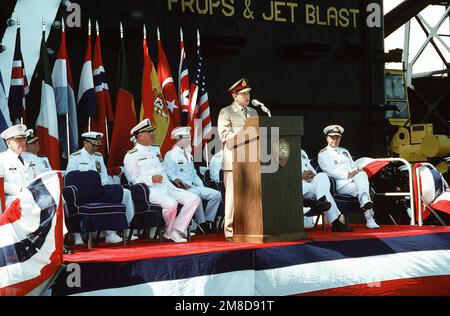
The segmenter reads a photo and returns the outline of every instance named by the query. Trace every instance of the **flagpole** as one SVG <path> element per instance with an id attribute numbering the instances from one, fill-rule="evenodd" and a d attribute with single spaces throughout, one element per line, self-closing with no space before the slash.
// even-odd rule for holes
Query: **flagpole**
<path id="1" fill-rule="evenodd" d="M 91 21 L 92 20 L 88 19 L 88 37 L 90 41 L 91 31 Z M 91 116 L 89 116 L 88 121 L 88 132 L 92 131 L 91 130 Z"/>
<path id="2" fill-rule="evenodd" d="M 109 153 L 109 132 L 107 120 L 106 115 L 105 117 L 105 126 L 106 148 L 108 155 Z M 96 36 L 98 37 L 100 36 L 99 25 L 97 20 L 95 21 L 96 27 Z"/>
<path id="3" fill-rule="evenodd" d="M 17 29 L 20 29 L 20 21 L 18 17 L 17 20 Z M 20 124 L 23 124 L 23 115 L 20 119 Z M 16 118 L 14 122 L 11 123 L 15 124 L 17 123 L 17 119 Z M 22 72 L 22 79 L 24 75 Z M 22 69 L 24 68 L 22 64 Z M 25 111 L 26 109 L 27 108 L 23 109 Z M 22 87 L 23 89 L 23 86 Z M 23 103 L 23 100 L 22 101 Z M 22 106 L 23 108 L 23 105 Z"/>
<path id="4" fill-rule="evenodd" d="M 206 165 L 209 170 L 209 157 L 208 153 L 209 155 L 208 147 L 208 143 L 205 144 L 206 158 Z"/>
<path id="5" fill-rule="evenodd" d="M 66 128 L 67 146 L 67 157 L 69 157 L 71 153 L 70 150 L 70 132 L 69 121 L 69 117 L 68 110 L 65 116 L 66 116 Z M 65 32 L 65 28 L 64 19 L 63 16 L 61 19 L 62 23 L 62 32 Z M 68 109 L 69 111 L 69 108 Z"/>

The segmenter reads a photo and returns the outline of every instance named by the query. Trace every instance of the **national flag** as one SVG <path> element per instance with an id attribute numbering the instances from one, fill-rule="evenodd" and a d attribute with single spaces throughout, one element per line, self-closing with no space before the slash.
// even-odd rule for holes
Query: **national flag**
<path id="1" fill-rule="evenodd" d="M 52 73 L 52 80 L 54 88 L 58 118 L 58 133 L 63 152 L 63 157 L 67 158 L 70 154 L 78 149 L 78 129 L 77 116 L 76 101 L 74 91 L 74 87 L 69 59 L 66 47 L 66 40 L 64 26 L 64 21 L 62 21 L 62 25 L 61 40 L 59 49 Z M 68 140 L 67 131 L 69 131 L 69 149 L 67 144 Z"/>
<path id="2" fill-rule="evenodd" d="M 18 21 L 17 28 L 14 55 L 11 76 L 11 81 L 8 100 L 8 104 L 10 116 L 11 121 L 15 124 L 20 123 L 20 120 L 24 118 L 25 114 L 26 104 L 26 98 L 29 91 L 28 83 L 21 51 L 20 25 Z"/>
<path id="3" fill-rule="evenodd" d="M 189 88 L 190 90 L 188 69 L 184 44 L 183 33 L 182 28 L 180 28 L 180 60 L 178 78 L 179 100 L 181 107 L 181 111 L 182 109 L 180 120 L 183 126 L 187 126 L 189 119 Z"/>
<path id="4" fill-rule="evenodd" d="M 4 85 L 2 75 L 0 70 L 0 133 L 2 132 L 9 127 L 12 126 L 12 122 L 11 122 L 9 113 L 8 104 L 4 88 Z M 0 144 L 0 151 L 5 151 L 7 148 L 5 142 L 1 141 Z"/>
<path id="5" fill-rule="evenodd" d="M 0 296 L 43 295 L 46 289 L 50 284 L 53 278 L 62 265 L 63 261 L 63 203 L 61 193 L 62 182 L 61 173 L 53 171 L 45 173 L 28 185 L 8 207 L 4 213 L 0 215 Z"/>
<path id="6" fill-rule="evenodd" d="M 180 104 L 178 99 L 176 90 L 168 61 L 161 41 L 159 29 L 157 29 L 158 47 L 158 64 L 157 68 L 158 78 L 161 84 L 164 97 L 167 103 L 167 107 L 169 111 L 170 119 L 172 126 L 176 127 L 180 126 Z"/>
<path id="7" fill-rule="evenodd" d="M 91 119 L 91 130 L 103 133 L 104 139 L 109 140 L 108 136 L 107 122 L 111 122 L 114 120 L 114 116 L 111 103 L 111 99 L 108 85 L 106 81 L 106 74 L 102 59 L 99 28 L 96 21 L 96 39 L 94 48 L 93 69 L 93 75 L 95 87 L 95 92 L 97 107 L 97 115 Z M 107 151 L 105 144 L 109 146 L 108 141 L 103 143 L 99 150 L 104 156 Z"/>
<path id="8" fill-rule="evenodd" d="M 55 96 L 52 83 L 45 39 L 45 26 L 44 26 L 41 43 L 40 54 L 40 58 L 36 67 L 36 71 L 40 74 L 39 78 L 41 79 L 39 88 L 36 78 L 34 78 L 33 87 L 36 89 L 40 89 L 40 98 L 37 99 L 40 105 L 40 112 L 36 122 L 36 134 L 39 138 L 40 146 L 40 153 L 47 157 L 53 170 L 60 170 L 60 153 L 58 133 L 58 121 Z M 36 98 L 39 94 L 35 91 Z"/>
<path id="9" fill-rule="evenodd" d="M 91 25 L 89 19 L 88 30 L 88 38 L 86 51 L 85 55 L 84 62 L 81 73 L 78 91 L 78 120 L 81 131 L 85 131 L 90 130 L 88 123 L 90 117 L 91 119 L 97 115 L 97 107 L 94 86 L 92 67 L 91 54 Z"/>
<path id="10" fill-rule="evenodd" d="M 151 121 L 153 126 L 156 127 L 155 134 L 155 143 L 159 145 L 162 155 L 172 148 L 170 143 L 171 137 L 169 129 L 170 122 L 170 118 L 167 107 L 166 101 L 163 94 L 157 72 L 151 59 L 148 50 L 145 26 L 144 27 L 143 49 L 144 57 L 144 66 L 142 84 L 142 99 L 140 119 L 149 118 Z"/>
<path id="11" fill-rule="evenodd" d="M 111 169 L 123 165 L 123 159 L 127 151 L 131 148 L 132 144 L 129 140 L 130 136 L 130 131 L 136 124 L 136 116 L 134 104 L 134 98 L 131 92 L 131 87 L 127 64 L 123 39 L 123 35 L 122 24 L 120 24 L 121 34 L 121 44 L 119 52 L 118 79 L 117 85 L 118 89 L 115 106 L 115 113 L 113 130 L 111 139 L 111 143 L 108 162 L 108 168 Z"/>
<path id="12" fill-rule="evenodd" d="M 197 147 L 207 142 L 205 141 L 211 138 L 212 128 L 211 119 L 208 96 L 206 88 L 205 65 L 204 60 L 201 54 L 200 39 L 199 33 L 197 30 L 197 69 L 194 81 L 191 86 L 190 91 L 190 98 L 189 102 L 190 110 L 189 124 L 193 133 L 192 146 Z"/>

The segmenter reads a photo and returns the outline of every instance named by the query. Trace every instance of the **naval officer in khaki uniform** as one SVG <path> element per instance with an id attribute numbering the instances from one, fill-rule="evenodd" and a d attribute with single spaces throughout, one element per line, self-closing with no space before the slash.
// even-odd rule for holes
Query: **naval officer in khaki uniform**
<path id="1" fill-rule="evenodd" d="M 324 132 L 328 146 L 320 151 L 318 157 L 318 163 L 323 171 L 336 180 L 336 189 L 337 193 L 358 197 L 361 207 L 365 211 L 366 225 L 369 228 L 377 228 L 380 226 L 374 221 L 373 203 L 370 196 L 370 190 L 368 177 L 365 171 L 357 167 L 350 154 L 346 148 L 339 147 L 341 136 L 345 129 L 338 125 L 331 125 L 324 128 Z"/>
<path id="2" fill-rule="evenodd" d="M 239 80 L 228 89 L 234 100 L 232 104 L 226 107 L 221 110 L 218 119 L 218 128 L 220 139 L 223 144 L 223 168 L 225 187 L 225 222 L 224 227 L 225 237 L 230 240 L 233 235 L 233 223 L 234 209 L 233 194 L 232 151 L 232 145 L 230 141 L 242 128 L 249 117 L 257 117 L 258 113 L 255 109 L 248 107 L 250 100 L 250 87 L 247 79 L 244 78 Z"/>
<path id="3" fill-rule="evenodd" d="M 33 179 L 37 178 L 42 173 L 52 170 L 51 166 L 47 157 L 42 155 L 39 155 L 40 147 L 39 141 L 39 137 L 35 135 L 33 129 L 29 129 L 25 131 L 26 137 L 26 143 L 27 145 L 26 150 L 23 154 L 24 160 L 30 162 L 30 165 L 33 171 Z"/>

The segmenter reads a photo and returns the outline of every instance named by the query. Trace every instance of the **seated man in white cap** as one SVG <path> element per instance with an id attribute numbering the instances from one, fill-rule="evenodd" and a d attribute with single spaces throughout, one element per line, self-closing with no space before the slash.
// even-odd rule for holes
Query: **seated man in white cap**
<path id="1" fill-rule="evenodd" d="M 163 160 L 158 150 L 155 150 L 152 145 L 154 142 L 154 130 L 149 119 L 145 119 L 131 129 L 130 133 L 136 137 L 136 144 L 134 148 L 128 151 L 124 158 L 124 164 L 125 174 L 127 178 L 132 184 L 141 183 L 145 183 L 150 189 L 150 202 L 161 206 L 165 225 L 165 231 L 163 236 L 176 242 L 186 242 L 187 228 L 201 200 L 197 195 L 175 187 L 170 181 L 162 164 Z M 183 205 L 177 217 L 177 206 L 179 203 Z"/>
<path id="2" fill-rule="evenodd" d="M 172 139 L 176 139 L 177 142 L 170 151 L 167 152 L 164 159 L 164 166 L 170 180 L 176 184 L 177 186 L 197 195 L 202 199 L 207 201 L 206 209 L 204 210 L 202 202 L 200 203 L 194 215 L 195 222 L 199 225 L 201 230 L 205 233 L 211 230 L 221 201 L 221 195 L 219 191 L 209 188 L 204 186 L 203 182 L 197 174 L 194 165 L 193 157 L 190 152 L 191 146 L 190 127 L 176 127 L 171 134 Z"/>
<path id="3" fill-rule="evenodd" d="M 324 132 L 328 146 L 322 149 L 318 155 L 318 163 L 323 171 L 336 180 L 336 189 L 339 194 L 349 195 L 358 197 L 361 207 L 365 211 L 366 225 L 369 228 L 377 228 L 380 226 L 374 221 L 373 203 L 370 196 L 370 190 L 368 178 L 366 172 L 356 166 L 348 150 L 339 146 L 341 139 L 341 134 L 345 131 L 340 125 L 331 125 L 324 128 Z"/>
<path id="4" fill-rule="evenodd" d="M 29 162 L 34 174 L 34 178 L 36 178 L 42 173 L 52 170 L 48 158 L 44 156 L 38 154 L 40 150 L 39 137 L 37 137 L 32 129 L 29 129 L 25 131 L 26 137 L 26 152 L 23 153 L 24 160 Z"/>
<path id="5" fill-rule="evenodd" d="M 97 151 L 101 144 L 102 133 L 91 131 L 81 134 L 84 139 L 83 144 L 83 148 L 73 153 L 69 157 L 68 164 L 66 169 L 66 173 L 74 170 L 85 171 L 92 170 L 96 171 L 100 174 L 102 185 L 115 184 L 111 177 L 107 174 L 107 170 L 101 153 Z M 132 199 L 131 192 L 127 189 L 123 189 L 123 195 L 122 202 L 126 207 L 126 212 L 127 222 L 130 223 L 134 215 L 134 205 Z M 117 243 L 122 241 L 122 238 L 113 231 L 106 231 L 106 243 Z M 76 233 L 75 236 L 75 244 L 78 245 L 83 243 L 80 234 Z M 132 240 L 137 239 L 133 235 Z"/>
<path id="6" fill-rule="evenodd" d="M 339 217 L 341 214 L 330 192 L 330 181 L 327 174 L 321 172 L 317 174 L 311 165 L 310 160 L 306 153 L 302 148 L 301 152 L 302 160 L 302 191 L 304 199 L 317 200 L 317 210 L 323 212 L 329 223 L 332 223 L 332 231 L 337 232 L 350 232 L 354 230 L 339 221 Z"/>
<path id="7" fill-rule="evenodd" d="M 4 176 L 4 182 L 5 200 L 6 206 L 14 200 L 15 196 L 21 192 L 34 178 L 33 171 L 30 165 L 30 162 L 24 162 L 23 154 L 26 150 L 26 137 L 25 133 L 26 129 L 26 125 L 20 124 L 12 126 L 5 130 L 0 135 L 0 137 L 4 139 L 8 147 L 8 149 L 0 154 L 0 175 Z"/>

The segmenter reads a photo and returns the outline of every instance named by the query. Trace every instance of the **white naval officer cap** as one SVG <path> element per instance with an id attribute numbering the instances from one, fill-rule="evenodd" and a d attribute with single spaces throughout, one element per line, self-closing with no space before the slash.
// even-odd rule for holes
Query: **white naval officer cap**
<path id="1" fill-rule="evenodd" d="M 95 146 L 101 146 L 102 144 L 101 139 L 103 136 L 103 134 L 99 132 L 91 131 L 87 132 L 86 132 L 81 135 L 85 140 Z"/>
<path id="2" fill-rule="evenodd" d="M 343 135 L 344 129 L 344 128 L 339 125 L 330 125 L 326 127 L 325 127 L 323 131 L 325 135 L 330 136 L 341 136 L 342 133 Z"/>
<path id="3" fill-rule="evenodd" d="M 0 134 L 0 137 L 6 140 L 10 139 L 11 138 L 19 139 L 27 137 L 25 133 L 27 128 L 26 125 L 20 124 L 9 127 Z"/>
<path id="4" fill-rule="evenodd" d="M 443 159 L 449 163 L 450 163 L 450 155 L 449 157 L 446 157 Z"/>
<path id="5" fill-rule="evenodd" d="M 189 126 L 185 126 L 183 127 L 178 127 L 172 130 L 171 135 L 172 138 L 176 138 L 180 137 L 187 136 L 185 137 L 190 136 L 190 132 L 191 128 Z"/>
<path id="6" fill-rule="evenodd" d="M 150 119 L 146 118 L 140 122 L 135 126 L 131 129 L 130 134 L 135 136 L 139 134 L 139 133 L 148 132 L 153 132 L 156 128 L 153 127 L 151 123 Z"/>
<path id="7" fill-rule="evenodd" d="M 25 135 L 27 139 L 26 143 L 28 144 L 32 144 L 38 140 L 39 138 L 34 133 L 33 129 L 28 129 L 27 131 L 26 129 Z"/>

